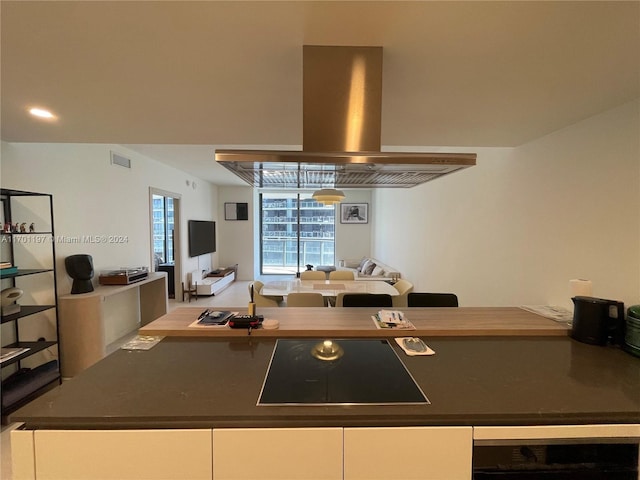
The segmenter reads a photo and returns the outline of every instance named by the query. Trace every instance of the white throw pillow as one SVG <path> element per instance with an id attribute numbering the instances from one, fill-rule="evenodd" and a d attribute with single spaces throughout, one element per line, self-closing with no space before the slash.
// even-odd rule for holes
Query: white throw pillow
<path id="1" fill-rule="evenodd" d="M 365 266 L 370 260 L 366 257 L 364 257 L 360 262 L 357 268 L 355 269 L 359 272 L 361 272 L 365 270 Z"/>
<path id="2" fill-rule="evenodd" d="M 368 269 L 369 269 L 372 263 L 370 259 L 366 259 L 362 264 L 359 271 L 364 274 L 366 274 L 367 270 Z"/>

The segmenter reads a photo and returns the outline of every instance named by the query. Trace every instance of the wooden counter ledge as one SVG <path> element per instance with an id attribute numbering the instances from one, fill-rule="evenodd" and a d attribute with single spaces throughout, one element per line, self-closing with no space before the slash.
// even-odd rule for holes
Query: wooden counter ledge
<path id="1" fill-rule="evenodd" d="M 570 326 L 543 317 L 516 307 L 413 308 L 401 309 L 417 330 L 393 330 L 376 328 L 371 318 L 380 308 L 261 308 L 258 313 L 266 318 L 279 320 L 279 328 L 272 330 L 262 329 L 252 330 L 252 336 L 275 338 L 323 336 L 330 332 L 343 338 L 354 337 L 422 336 L 430 337 L 439 336 L 567 336 L 570 330 Z M 224 327 L 199 328 L 189 327 L 202 311 L 202 307 L 180 307 L 141 328 L 139 334 L 168 336 L 221 337 L 246 336 L 247 330 Z M 229 307 L 217 307 L 216 310 L 229 310 L 246 314 L 246 310 Z"/>

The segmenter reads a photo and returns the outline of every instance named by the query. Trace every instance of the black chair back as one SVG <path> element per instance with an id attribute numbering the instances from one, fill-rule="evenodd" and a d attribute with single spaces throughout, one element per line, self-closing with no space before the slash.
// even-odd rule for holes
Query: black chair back
<path id="1" fill-rule="evenodd" d="M 343 297 L 343 307 L 392 307 L 392 297 L 387 294 L 374 294 L 346 293 Z"/>
<path id="2" fill-rule="evenodd" d="M 456 295 L 451 293 L 430 293 L 410 292 L 407 297 L 407 303 L 408 307 L 458 307 L 458 299 Z"/>

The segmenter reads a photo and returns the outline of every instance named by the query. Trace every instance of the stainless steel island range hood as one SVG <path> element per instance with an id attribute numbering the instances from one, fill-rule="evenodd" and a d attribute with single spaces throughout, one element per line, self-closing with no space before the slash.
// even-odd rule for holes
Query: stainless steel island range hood
<path id="1" fill-rule="evenodd" d="M 403 153 L 381 152 L 382 66 L 382 47 L 303 46 L 303 151 L 239 150 L 216 150 L 214 159 L 252 186 L 266 188 L 318 188 L 329 187 L 350 188 L 411 187 L 476 164 L 476 154 L 438 153 Z"/>

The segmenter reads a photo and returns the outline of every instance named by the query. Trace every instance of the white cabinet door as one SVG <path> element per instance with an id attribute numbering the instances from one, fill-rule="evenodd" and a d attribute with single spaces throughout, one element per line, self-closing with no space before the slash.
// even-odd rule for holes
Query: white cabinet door
<path id="1" fill-rule="evenodd" d="M 34 432 L 35 446 L 36 480 L 144 480 L 148 479 L 185 480 L 212 480 L 212 441 L 210 429 L 198 430 L 151 430 L 39 431 Z"/>
<path id="2" fill-rule="evenodd" d="M 399 479 L 408 480 L 414 479 L 427 480 L 470 480 L 472 473 L 472 453 L 473 443 L 471 427 L 392 427 L 388 428 L 344 428 L 344 480 L 395 480 Z"/>
<path id="3" fill-rule="evenodd" d="M 342 428 L 314 428 L 280 429 L 213 429 L 213 449 L 214 453 L 213 468 L 215 480 L 288 480 L 342 480 Z"/>

